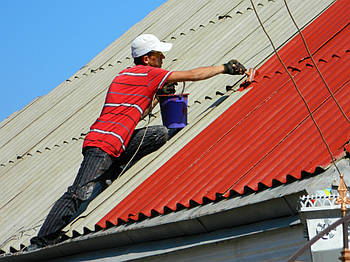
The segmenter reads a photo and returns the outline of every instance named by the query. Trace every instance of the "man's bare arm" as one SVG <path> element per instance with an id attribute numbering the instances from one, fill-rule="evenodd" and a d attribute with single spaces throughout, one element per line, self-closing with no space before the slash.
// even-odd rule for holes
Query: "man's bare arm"
<path id="1" fill-rule="evenodd" d="M 204 80 L 212 77 L 219 74 L 224 73 L 224 65 L 217 65 L 219 66 L 215 66 L 201 67 L 190 70 L 182 71 L 174 71 L 168 78 L 166 82 L 169 83 L 173 82 L 194 81 Z"/>
<path id="2" fill-rule="evenodd" d="M 204 80 L 223 73 L 233 75 L 241 75 L 245 74 L 249 76 L 249 74 L 245 68 L 238 60 L 232 59 L 227 63 L 222 65 L 202 67 L 196 68 L 191 70 L 181 71 L 174 71 L 168 78 L 167 83 L 177 82 L 190 81 L 195 81 Z"/>

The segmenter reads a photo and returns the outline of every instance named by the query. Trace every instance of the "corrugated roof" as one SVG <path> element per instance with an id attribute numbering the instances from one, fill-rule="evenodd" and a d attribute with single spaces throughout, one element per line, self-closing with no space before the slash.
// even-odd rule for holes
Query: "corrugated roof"
<path id="1" fill-rule="evenodd" d="M 228 85 L 234 85 L 231 77 L 222 76 L 201 82 L 195 82 L 189 86 L 190 97 L 189 118 L 189 125 L 157 152 L 139 162 L 125 174 L 89 204 L 88 208 L 79 218 L 64 229 L 69 237 L 73 236 L 73 232 L 80 234 L 95 230 L 96 223 L 114 207 L 151 175 L 173 155 L 182 148 L 228 108 L 247 92 L 233 92 L 221 91 Z M 221 20 L 213 24 L 209 22 L 208 26 L 202 30 L 198 30 L 174 43 L 174 49 L 180 43 L 180 50 L 185 51 L 178 63 L 184 63 L 183 68 L 196 65 L 185 66 L 185 60 L 192 64 L 191 59 L 201 59 L 199 64 L 208 64 L 207 60 L 224 53 L 222 60 L 232 57 L 245 57 L 242 61 L 247 66 L 256 66 L 263 62 L 272 52 L 271 47 L 259 26 L 248 1 L 243 1 L 228 13 L 234 18 Z M 276 2 L 266 1 L 263 6 L 259 4 L 259 12 L 262 12 L 262 16 L 265 26 L 267 26 L 272 37 L 279 46 L 287 42 L 296 31 L 295 27 L 289 18 L 282 1 Z M 326 9 L 331 2 L 309 1 L 293 1 L 291 7 L 300 27 L 306 25 Z M 193 97 L 202 92 L 207 95 L 196 101 Z M 192 47 L 191 52 L 181 45 L 183 41 Z M 212 5 L 210 6 L 211 13 L 218 14 Z M 216 53 L 209 56 L 205 55 L 213 49 Z M 198 53 L 201 49 L 202 56 L 191 56 Z M 205 47 L 197 50 L 199 44 Z M 171 61 L 170 52 L 167 59 Z M 232 41 L 223 41 L 227 39 L 232 39 Z M 213 95 L 215 91 L 220 93 Z M 198 42 L 198 38 L 203 40 Z M 244 15 L 240 16 L 242 11 Z M 219 41 L 216 39 L 224 39 Z"/>
<path id="2" fill-rule="evenodd" d="M 304 105 L 287 74 L 283 69 L 275 55 L 259 69 L 260 74 L 250 91 L 226 111 L 210 125 L 185 146 L 151 176 L 114 208 L 97 224 L 105 229 L 107 222 L 117 226 L 120 221 L 133 221 L 141 218 L 176 210 L 180 207 L 190 207 L 191 203 L 203 204 L 205 199 L 214 200 L 229 196 L 234 193 L 243 194 L 248 189 L 257 191 L 260 187 L 271 187 L 275 181 L 287 183 L 287 175 L 300 180 L 302 172 L 314 172 L 317 167 L 331 164 L 331 158 Z M 350 5 L 348 1 L 338 1 L 303 31 L 305 37 L 322 73 L 346 114 L 350 116 Z M 325 138 L 336 157 L 344 156 L 344 147 L 350 138 L 350 125 L 340 112 L 310 61 L 301 40 L 298 35 L 278 52 L 289 68 L 308 103 Z"/>
<path id="3" fill-rule="evenodd" d="M 53 204 L 73 181 L 82 159 L 81 148 L 84 135 L 101 110 L 107 88 L 114 76 L 124 68 L 132 64 L 130 57 L 130 42 L 141 33 L 154 33 L 161 39 L 174 43 L 173 48 L 165 60 L 164 67 L 172 70 L 193 68 L 198 66 L 222 63 L 234 57 L 238 59 L 248 67 L 254 67 L 263 63 L 272 53 L 271 47 L 263 33 L 260 29 L 248 0 L 235 1 L 227 0 L 193 0 L 190 6 L 187 0 L 170 0 L 129 30 L 86 65 L 47 95 L 39 98 L 4 121 L 0 123 L 0 227 L 0 249 L 5 252 L 18 250 L 29 243 L 29 239 L 35 235 Z M 97 222 L 131 192 L 235 102 L 241 98 L 247 91 L 240 92 L 226 91 L 227 86 L 233 87 L 241 78 L 223 75 L 203 82 L 187 83 L 186 88 L 190 94 L 189 107 L 189 125 L 158 151 L 142 159 L 95 199 L 77 221 L 66 227 L 67 235 L 72 237 L 73 233 L 83 234 L 85 229 L 94 230 Z M 277 46 L 282 46 L 296 33 L 296 29 L 288 17 L 282 1 L 262 0 L 257 7 Z M 302 28 L 330 6 L 335 0 L 296 0 L 290 3 L 293 13 Z M 159 109 L 154 111 L 156 117 L 150 124 L 160 124 Z M 145 120 L 139 126 L 145 125 Z"/>

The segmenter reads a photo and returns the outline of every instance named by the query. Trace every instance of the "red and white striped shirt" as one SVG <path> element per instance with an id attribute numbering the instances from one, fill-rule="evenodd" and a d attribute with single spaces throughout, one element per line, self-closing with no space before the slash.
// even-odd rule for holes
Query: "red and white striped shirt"
<path id="1" fill-rule="evenodd" d="M 125 69 L 118 74 L 110 85 L 101 114 L 91 128 L 84 141 L 83 147 L 98 147 L 113 157 L 118 157 L 125 149 L 136 126 L 146 110 L 150 105 L 155 94 L 163 85 L 172 72 L 159 68 L 148 66 L 139 65 Z"/>

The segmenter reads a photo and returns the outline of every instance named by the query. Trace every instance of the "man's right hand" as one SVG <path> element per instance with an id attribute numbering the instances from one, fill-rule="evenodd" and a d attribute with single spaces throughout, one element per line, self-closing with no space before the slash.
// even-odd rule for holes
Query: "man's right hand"
<path id="1" fill-rule="evenodd" d="M 232 61 L 231 59 L 228 63 L 224 64 L 225 71 L 224 72 L 225 74 L 236 75 L 242 75 L 246 72 L 246 68 L 238 61 L 234 59 Z"/>

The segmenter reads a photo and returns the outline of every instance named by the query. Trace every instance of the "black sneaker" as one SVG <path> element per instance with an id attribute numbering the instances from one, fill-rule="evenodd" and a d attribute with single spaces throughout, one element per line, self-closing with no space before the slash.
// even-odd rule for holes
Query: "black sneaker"
<path id="1" fill-rule="evenodd" d="M 38 237 L 34 237 L 30 240 L 31 244 L 29 246 L 24 249 L 24 251 L 28 252 L 32 252 L 39 249 L 43 248 L 49 245 L 49 244 L 44 238 Z"/>
<path id="2" fill-rule="evenodd" d="M 63 241 L 63 237 L 61 233 L 62 232 L 58 232 L 47 236 L 45 237 L 34 237 L 30 240 L 31 244 L 23 250 L 29 252 L 30 252 L 53 245 L 57 244 Z"/>

